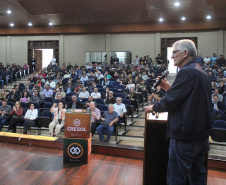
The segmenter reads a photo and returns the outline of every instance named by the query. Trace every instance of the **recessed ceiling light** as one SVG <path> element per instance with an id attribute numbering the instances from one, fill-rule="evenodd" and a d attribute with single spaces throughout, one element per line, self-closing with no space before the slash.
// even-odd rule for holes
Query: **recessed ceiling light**
<path id="1" fill-rule="evenodd" d="M 206 16 L 207 19 L 211 19 L 211 16 L 209 15 Z"/>
<path id="2" fill-rule="evenodd" d="M 163 17 L 159 18 L 159 22 L 163 22 L 165 20 L 162 18 Z"/>
<path id="3" fill-rule="evenodd" d="M 49 22 L 49 25 L 52 26 L 54 24 L 51 22 Z"/>
<path id="4" fill-rule="evenodd" d="M 182 21 L 185 21 L 186 19 L 183 15 L 181 18 Z"/>
<path id="5" fill-rule="evenodd" d="M 14 23 L 10 23 L 10 26 L 13 27 L 14 27 Z"/>
<path id="6" fill-rule="evenodd" d="M 176 7 L 180 6 L 180 3 L 179 2 L 175 2 L 174 4 Z"/>
<path id="7" fill-rule="evenodd" d="M 30 22 L 29 21 L 28 26 L 32 26 L 32 23 Z"/>
<path id="8" fill-rule="evenodd" d="M 12 13 L 11 10 L 7 10 L 7 14 L 11 14 Z"/>

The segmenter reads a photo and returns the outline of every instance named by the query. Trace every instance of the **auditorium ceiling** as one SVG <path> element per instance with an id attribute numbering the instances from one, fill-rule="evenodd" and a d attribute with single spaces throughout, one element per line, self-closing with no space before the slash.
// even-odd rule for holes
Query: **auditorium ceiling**
<path id="1" fill-rule="evenodd" d="M 201 28 L 207 29 L 204 27 L 215 29 L 219 28 L 223 30 L 226 26 L 226 0 L 145 0 L 0 0 L 0 27 L 7 29 L 12 29 L 9 25 L 15 28 L 24 28 L 28 27 L 28 23 L 32 23 L 32 27 L 48 28 L 50 22 L 54 27 L 75 26 L 84 25 L 88 26 L 95 25 L 134 25 L 136 29 L 138 25 L 144 26 L 157 25 L 162 25 L 163 30 L 173 25 L 184 24 L 187 26 L 203 29 Z M 7 14 L 7 10 L 11 10 L 11 14 Z M 174 6 L 177 1 L 180 6 Z M 205 18 L 209 15 L 209 19 Z"/>

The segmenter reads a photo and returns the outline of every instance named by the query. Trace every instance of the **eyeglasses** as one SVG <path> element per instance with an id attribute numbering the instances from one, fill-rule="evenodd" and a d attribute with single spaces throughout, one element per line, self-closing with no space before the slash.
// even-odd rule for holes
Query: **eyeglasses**
<path id="1" fill-rule="evenodd" d="M 174 50 L 172 53 L 173 55 L 180 51 L 183 51 L 181 50 Z"/>

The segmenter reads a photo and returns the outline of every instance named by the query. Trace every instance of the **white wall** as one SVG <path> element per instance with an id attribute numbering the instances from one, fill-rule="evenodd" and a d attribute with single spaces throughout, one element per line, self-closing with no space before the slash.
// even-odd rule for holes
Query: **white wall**
<path id="1" fill-rule="evenodd" d="M 105 51 L 105 35 L 72 35 L 70 36 L 64 36 L 64 61 L 62 61 L 66 63 L 70 62 L 80 64 L 80 65 L 85 63 L 85 52 L 88 51 Z"/>
<path id="2" fill-rule="evenodd" d="M 5 63 L 5 62 L 7 59 L 7 46 L 6 48 L 7 44 L 7 40 L 6 37 L 0 37 L 0 62 Z"/>
<path id="3" fill-rule="evenodd" d="M 161 38 L 198 37 L 198 51 L 204 58 L 206 54 L 211 55 L 215 52 L 218 56 L 222 54 L 226 55 L 226 31 L 208 31 L 206 32 L 193 32 L 177 34 L 178 33 L 148 33 L 126 34 L 109 34 L 87 35 L 70 35 L 48 36 L 5 36 L 0 37 L 0 60 L 3 64 L 10 63 L 16 63 L 22 65 L 27 61 L 27 53 L 28 41 L 37 40 L 59 40 L 59 52 L 60 66 L 64 61 L 67 65 L 68 62 L 76 63 L 75 62 L 79 65 L 85 64 L 85 51 L 106 51 L 108 56 L 110 56 L 110 51 L 132 51 L 132 60 L 136 55 L 143 56 L 147 54 L 153 58 L 155 58 L 160 51 L 161 43 Z"/>

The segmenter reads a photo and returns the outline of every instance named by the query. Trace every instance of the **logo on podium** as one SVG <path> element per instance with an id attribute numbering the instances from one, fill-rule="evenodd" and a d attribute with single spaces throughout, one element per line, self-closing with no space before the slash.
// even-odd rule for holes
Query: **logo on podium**
<path id="1" fill-rule="evenodd" d="M 79 119 L 75 119 L 73 122 L 73 125 L 77 127 L 80 126 L 81 122 Z"/>
<path id="2" fill-rule="evenodd" d="M 73 143 L 69 145 L 67 151 L 68 155 L 72 158 L 76 159 L 80 158 L 83 154 L 83 148 L 80 144 L 76 143 Z"/>

